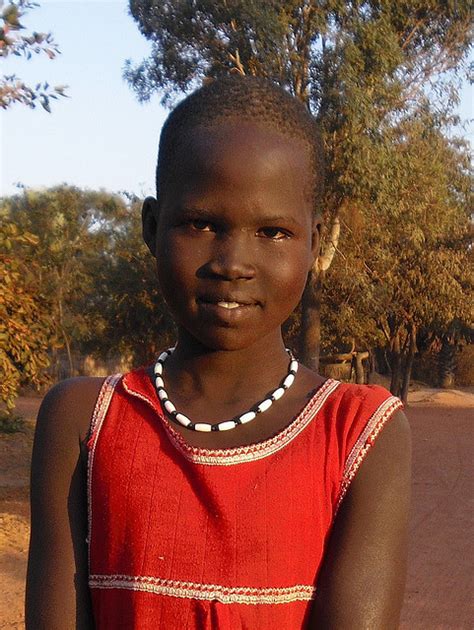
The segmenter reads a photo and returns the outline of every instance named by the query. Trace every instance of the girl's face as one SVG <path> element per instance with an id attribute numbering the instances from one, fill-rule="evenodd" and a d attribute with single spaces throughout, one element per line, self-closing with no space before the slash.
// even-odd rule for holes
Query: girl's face
<path id="1" fill-rule="evenodd" d="M 156 257 L 159 281 L 165 298 L 179 326 L 201 344 L 215 350 L 235 350 L 248 348 L 266 338 L 281 340 L 280 327 L 299 302 L 318 244 L 317 223 L 313 220 L 310 163 L 307 147 L 301 142 L 255 124 L 238 124 L 226 122 L 213 129 L 195 128 L 179 152 L 171 179 L 158 203 L 146 202 L 144 209 L 144 231 L 146 240 Z"/>

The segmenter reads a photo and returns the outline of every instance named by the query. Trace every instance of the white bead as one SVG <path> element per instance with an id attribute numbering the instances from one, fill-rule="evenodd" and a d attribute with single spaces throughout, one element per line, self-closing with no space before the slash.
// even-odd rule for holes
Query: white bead
<path id="1" fill-rule="evenodd" d="M 186 427 L 187 426 L 190 424 L 191 424 L 191 420 L 183 414 L 179 413 L 177 413 L 175 417 L 176 420 L 182 425 Z"/>
<path id="2" fill-rule="evenodd" d="M 212 425 L 205 423 L 197 423 L 193 426 L 196 431 L 207 432 L 211 432 L 212 430 Z"/>
<path id="3" fill-rule="evenodd" d="M 256 417 L 256 413 L 251 411 L 240 416 L 240 423 L 244 424 L 249 422 L 251 421 Z"/>
<path id="4" fill-rule="evenodd" d="M 157 376 L 155 380 L 155 384 L 157 388 L 164 388 L 164 382 L 162 378 L 158 376 Z"/>
<path id="5" fill-rule="evenodd" d="M 235 421 L 231 420 L 227 421 L 225 421 L 218 424 L 218 430 L 220 431 L 224 431 L 232 429 L 236 427 L 236 425 Z"/>
<path id="6" fill-rule="evenodd" d="M 284 395 L 285 391 L 286 390 L 282 387 L 281 387 L 277 389 L 272 393 L 272 398 L 273 396 L 274 400 L 278 400 Z"/>
<path id="7" fill-rule="evenodd" d="M 261 402 L 258 406 L 258 410 L 261 412 L 263 412 L 267 410 L 271 407 L 272 403 L 272 400 L 270 399 L 265 399 L 265 400 Z"/>
<path id="8" fill-rule="evenodd" d="M 165 351 L 160 354 L 158 358 L 158 362 L 162 362 L 165 361 L 168 356 L 168 353 Z"/>
<path id="9" fill-rule="evenodd" d="M 293 383 L 295 379 L 295 377 L 293 374 L 289 374 L 284 380 L 283 382 L 283 386 L 286 388 L 289 388 Z"/>
<path id="10" fill-rule="evenodd" d="M 174 405 L 170 400 L 166 400 L 164 404 L 165 409 L 170 413 L 176 411 L 176 407 Z"/>
<path id="11" fill-rule="evenodd" d="M 297 372 L 298 368 L 298 362 L 296 360 L 292 360 L 290 363 L 290 370 L 296 372 Z"/>
<path id="12" fill-rule="evenodd" d="M 160 389 L 158 392 L 158 397 L 159 395 L 160 400 L 162 400 L 166 398 L 168 398 L 168 396 L 165 390 L 164 389 Z"/>
<path id="13" fill-rule="evenodd" d="M 157 361 L 154 368 L 154 372 L 155 376 L 161 375 L 163 370 L 162 364 L 161 363 Z"/>

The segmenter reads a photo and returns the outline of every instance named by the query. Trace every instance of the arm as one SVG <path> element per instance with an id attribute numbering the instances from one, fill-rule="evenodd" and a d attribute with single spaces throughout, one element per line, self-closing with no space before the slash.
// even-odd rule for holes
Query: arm
<path id="1" fill-rule="evenodd" d="M 46 395 L 39 412 L 34 441 L 31 474 L 31 532 L 26 589 L 26 630 L 51 630 L 88 629 L 93 627 L 89 592 L 87 582 L 88 576 L 86 539 L 87 533 L 87 503 L 85 455 L 83 445 L 96 399 L 103 379 L 78 378 L 59 383 Z"/>
<path id="2" fill-rule="evenodd" d="M 318 580 L 316 599 L 313 608 L 309 627 L 319 630 L 390 630 L 398 628 L 399 619 L 405 584 L 411 473 L 411 442 L 409 425 L 405 415 L 399 411 L 381 432 L 358 471 L 341 505 L 334 524 L 323 566 Z"/>

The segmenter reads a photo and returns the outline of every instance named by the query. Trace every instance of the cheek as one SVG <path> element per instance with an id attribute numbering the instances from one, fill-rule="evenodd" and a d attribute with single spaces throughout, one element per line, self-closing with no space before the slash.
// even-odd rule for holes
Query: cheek
<path id="1" fill-rule="evenodd" d="M 296 306 L 300 299 L 306 283 L 308 272 L 308 256 L 306 251 L 298 250 L 276 260 L 272 266 L 268 268 L 268 272 L 272 277 L 272 282 L 276 293 L 277 291 L 282 304 L 289 306 L 290 311 Z"/>

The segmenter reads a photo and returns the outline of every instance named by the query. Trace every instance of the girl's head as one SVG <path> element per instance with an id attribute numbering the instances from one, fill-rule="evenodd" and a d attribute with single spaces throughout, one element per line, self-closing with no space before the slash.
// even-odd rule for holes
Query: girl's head
<path id="1" fill-rule="evenodd" d="M 208 83 L 187 97 L 171 113 L 162 128 L 156 174 L 157 197 L 162 194 L 169 179 L 173 179 L 177 153 L 188 138 L 191 131 L 197 127 L 210 129 L 227 122 L 249 122 L 272 129 L 289 138 L 300 140 L 308 153 L 311 167 L 309 184 L 315 213 L 320 213 L 324 186 L 324 162 L 321 136 L 319 125 L 303 103 L 275 84 L 263 78 L 250 77 L 233 74 Z"/>
<path id="2" fill-rule="evenodd" d="M 322 170 L 319 138 L 312 118 L 302 104 L 279 88 L 259 79 L 230 77 L 207 85 L 186 99 L 172 112 L 162 132 L 157 173 L 158 200 L 147 199 L 143 209 L 145 241 L 156 258 L 161 289 L 179 326 L 181 340 L 185 337 L 212 349 L 235 350 L 281 339 L 281 325 L 298 303 L 318 247 L 318 219 L 315 210 L 315 197 L 321 195 Z"/>

